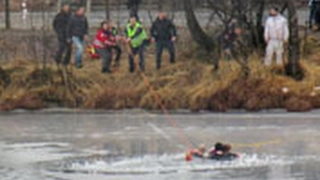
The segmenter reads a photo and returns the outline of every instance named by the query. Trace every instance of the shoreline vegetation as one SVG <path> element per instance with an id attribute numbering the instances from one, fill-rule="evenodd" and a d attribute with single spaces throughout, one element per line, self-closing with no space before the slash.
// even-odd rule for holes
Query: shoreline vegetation
<path id="1" fill-rule="evenodd" d="M 177 63 L 172 65 L 167 62 L 168 56 L 163 56 L 165 63 L 160 71 L 155 70 L 154 54 L 146 54 L 146 74 L 155 90 L 168 110 L 176 110 L 183 109 L 195 112 L 201 111 L 224 112 L 235 109 L 244 109 L 251 112 L 270 109 L 285 109 L 289 112 L 303 112 L 320 108 L 320 69 L 317 48 L 312 47 L 307 58 L 302 58 L 301 62 L 305 75 L 304 81 L 296 81 L 286 76 L 281 69 L 264 67 L 259 56 L 252 55 L 249 61 L 251 72 L 248 78 L 241 77 L 241 67 L 234 61 L 222 61 L 219 72 L 214 72 L 211 64 L 205 63 L 192 58 L 186 58 L 187 55 L 179 55 Z M 101 61 L 86 59 L 84 68 L 79 70 L 72 67 L 67 71 L 58 69 L 55 64 L 48 64 L 44 70 L 42 64 L 29 61 L 19 60 L 11 61 L 2 66 L 0 70 L 0 111 L 9 111 L 17 109 L 34 110 L 57 107 L 62 108 L 75 108 L 93 110 L 97 109 L 104 110 L 140 109 L 151 110 L 160 110 L 159 106 L 156 102 L 141 78 L 137 73 L 130 74 L 128 71 L 126 55 L 123 55 L 121 69 L 111 75 L 102 74 L 100 71 Z"/>

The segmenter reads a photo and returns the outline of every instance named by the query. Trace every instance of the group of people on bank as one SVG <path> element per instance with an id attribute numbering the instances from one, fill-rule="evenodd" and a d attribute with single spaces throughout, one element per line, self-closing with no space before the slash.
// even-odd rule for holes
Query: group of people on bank
<path id="1" fill-rule="evenodd" d="M 90 42 L 93 48 L 92 50 L 95 56 L 102 59 L 102 73 L 111 73 L 113 68 L 119 68 L 121 56 L 124 47 L 128 53 L 129 71 L 134 72 L 137 67 L 144 72 L 145 68 L 145 60 L 144 55 L 146 47 L 152 43 L 156 43 L 156 54 L 155 61 L 156 69 L 160 69 L 162 65 L 162 58 L 163 50 L 166 49 L 169 51 L 171 64 L 175 62 L 175 42 L 177 38 L 177 31 L 175 26 L 172 21 L 167 18 L 165 13 L 160 12 L 157 18 L 153 23 L 149 34 L 135 13 L 130 17 L 123 33 L 110 21 L 103 21 L 93 41 Z M 89 40 L 88 36 L 89 32 L 89 28 L 88 21 L 85 15 L 85 7 L 79 7 L 74 14 L 71 13 L 69 4 L 63 4 L 61 12 L 54 18 L 53 27 L 57 34 L 59 43 L 57 52 L 55 59 L 58 64 L 69 65 L 72 53 L 72 45 L 76 47 L 74 64 L 76 68 L 83 68 L 83 54 L 85 49 L 84 42 Z M 281 14 L 277 8 L 271 8 L 265 24 L 264 34 L 264 38 L 267 45 L 264 62 L 266 66 L 271 66 L 273 55 L 276 55 L 276 63 L 279 67 L 283 65 L 284 44 L 289 40 L 289 29 L 287 19 Z M 221 43 L 223 52 L 232 58 L 240 61 L 238 57 L 240 55 L 239 51 L 248 52 L 243 48 L 249 48 L 245 43 L 247 39 L 243 37 L 243 29 L 236 26 L 231 28 L 223 34 Z M 126 45 L 121 47 L 121 43 Z"/>
<path id="2" fill-rule="evenodd" d="M 168 49 L 170 56 L 170 62 L 175 63 L 175 48 L 174 42 L 176 41 L 177 33 L 175 25 L 167 18 L 165 13 L 160 12 L 150 31 L 151 37 L 149 37 L 146 29 L 140 21 L 136 14 L 133 14 L 130 18 L 128 23 L 125 28 L 123 35 L 116 26 L 115 27 L 111 21 L 103 21 L 100 25 L 100 27 L 95 36 L 94 40 L 90 42 L 97 56 L 102 59 L 102 73 L 112 73 L 112 61 L 114 67 L 117 68 L 120 66 L 120 62 L 122 51 L 121 47 L 127 47 L 129 64 L 129 71 L 134 72 L 139 64 L 139 69 L 144 72 L 145 68 L 145 63 L 144 54 L 146 46 L 152 43 L 156 43 L 156 68 L 161 69 L 163 49 Z M 89 28 L 88 21 L 85 15 L 85 7 L 79 7 L 74 14 L 71 13 L 69 4 L 63 4 L 60 14 L 58 13 L 53 22 L 53 27 L 58 37 L 58 50 L 54 60 L 59 64 L 68 65 L 71 59 L 73 44 L 76 48 L 75 56 L 75 68 L 83 68 L 83 54 L 85 49 L 84 45 L 85 41 L 89 41 Z M 139 56 L 139 62 L 138 64 L 135 56 Z M 120 43 L 123 43 L 127 46 L 120 46 Z"/>

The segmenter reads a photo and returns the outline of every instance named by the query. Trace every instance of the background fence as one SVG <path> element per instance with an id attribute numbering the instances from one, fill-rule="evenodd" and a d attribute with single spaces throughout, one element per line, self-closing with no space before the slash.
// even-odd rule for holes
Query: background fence
<path id="1" fill-rule="evenodd" d="M 10 15 L 11 25 L 11 31 L 0 32 L 0 61 L 7 61 L 10 59 L 37 60 L 42 59 L 42 61 L 50 59 L 54 51 L 56 44 L 55 34 L 53 33 L 51 25 L 54 17 L 59 9 L 59 1 L 55 0 L 10 0 L 11 16 Z M 127 0 L 92 0 L 87 2 L 84 0 L 69 0 L 74 5 L 81 4 L 90 7 L 88 11 L 89 24 L 92 29 L 91 35 L 94 35 L 95 31 L 94 29 L 99 26 L 100 22 L 106 18 L 106 10 L 109 10 L 110 18 L 120 27 L 124 27 L 128 21 L 129 13 L 127 6 Z M 142 0 L 139 15 L 146 27 L 150 26 L 152 21 L 156 18 L 157 12 L 161 9 L 168 12 L 169 17 L 173 19 L 175 23 L 178 27 L 180 36 L 183 36 L 189 33 L 186 27 L 186 21 L 184 13 L 182 0 Z M 201 25 L 206 27 L 219 25 L 218 22 L 209 20 L 213 12 L 207 7 L 206 0 L 195 0 L 193 1 L 197 16 Z M 308 16 L 308 12 L 306 4 L 306 0 L 296 1 L 305 7 L 299 10 L 299 23 L 304 25 Z M 5 29 L 5 14 L 3 10 L 4 4 L 4 0 L 0 0 L 0 29 Z M 181 44 L 188 44 L 190 39 L 184 38 L 180 38 Z"/>

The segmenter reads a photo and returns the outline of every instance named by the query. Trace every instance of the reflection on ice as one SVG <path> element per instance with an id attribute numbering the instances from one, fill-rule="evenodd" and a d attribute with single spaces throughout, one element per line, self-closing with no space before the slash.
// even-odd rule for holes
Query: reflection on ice
<path id="1" fill-rule="evenodd" d="M 68 148 L 68 144 L 66 143 L 20 143 L 18 144 L 0 144 L 0 163 L 1 161 L 5 162 L 5 165 L 10 166 L 14 166 L 27 164 L 34 163 L 50 161 L 63 159 L 64 158 L 69 157 L 73 154 L 63 152 L 64 149 Z"/>

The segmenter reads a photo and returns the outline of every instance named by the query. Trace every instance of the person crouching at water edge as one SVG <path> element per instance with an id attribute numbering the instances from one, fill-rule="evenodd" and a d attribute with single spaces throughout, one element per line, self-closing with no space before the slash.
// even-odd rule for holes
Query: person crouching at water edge
<path id="1" fill-rule="evenodd" d="M 105 73 L 111 73 L 110 66 L 111 61 L 112 57 L 112 52 L 111 54 L 112 48 L 116 46 L 116 40 L 114 36 L 113 37 L 112 29 L 109 23 L 105 21 L 101 23 L 101 26 L 97 33 L 94 41 L 93 44 L 94 47 L 102 59 L 102 72 Z"/>
<path id="2" fill-rule="evenodd" d="M 88 33 L 89 27 L 87 19 L 85 15 L 85 9 L 84 7 L 80 7 L 76 12 L 76 14 L 72 17 L 68 27 L 69 37 L 71 37 L 73 42 L 75 45 L 77 49 L 75 56 L 75 62 L 76 68 L 83 68 L 82 59 L 84 48 L 84 40 L 88 40 Z"/>
<path id="3" fill-rule="evenodd" d="M 131 17 L 129 22 L 125 30 L 126 40 L 127 44 L 129 48 L 129 70 L 132 74 L 135 70 L 135 56 L 138 55 L 140 60 L 139 65 L 141 71 L 145 71 L 144 57 L 144 53 L 145 43 L 148 39 L 148 36 L 143 26 L 138 22 L 137 21 L 136 17 Z"/>
<path id="4" fill-rule="evenodd" d="M 265 27 L 264 37 L 267 44 L 265 63 L 266 66 L 270 66 L 272 63 L 272 59 L 275 52 L 276 54 L 276 62 L 277 66 L 283 66 L 283 61 L 284 45 L 288 40 L 289 36 L 289 32 L 288 23 L 287 19 L 280 14 L 277 8 L 271 8 L 269 14 L 270 12 L 270 17 L 267 19 Z"/>

